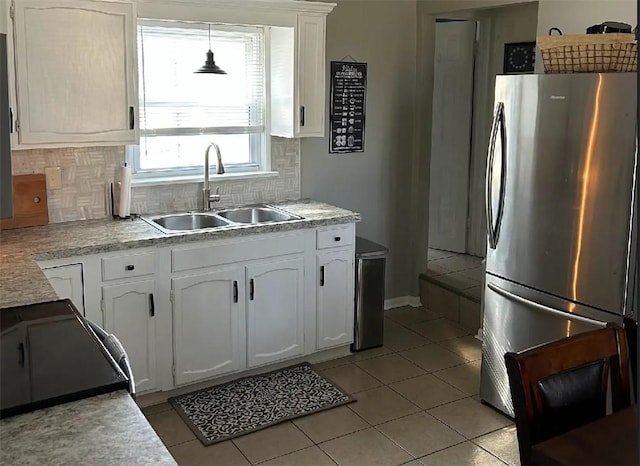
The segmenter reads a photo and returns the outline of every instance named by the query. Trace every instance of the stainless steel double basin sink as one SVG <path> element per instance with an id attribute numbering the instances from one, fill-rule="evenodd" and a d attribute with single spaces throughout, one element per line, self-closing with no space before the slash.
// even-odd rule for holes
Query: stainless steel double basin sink
<path id="1" fill-rule="evenodd" d="M 192 212 L 153 216 L 141 216 L 143 220 L 167 234 L 181 231 L 190 231 L 208 229 L 226 229 L 240 226 L 293 221 L 304 219 L 302 217 L 289 213 L 268 205 L 258 205 L 254 206 L 205 212 Z"/>

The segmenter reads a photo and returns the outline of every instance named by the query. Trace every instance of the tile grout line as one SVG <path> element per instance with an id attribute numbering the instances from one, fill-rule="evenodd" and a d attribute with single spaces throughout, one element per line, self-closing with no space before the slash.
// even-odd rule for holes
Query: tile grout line
<path id="1" fill-rule="evenodd" d="M 470 336 L 473 337 L 473 334 L 469 330 L 462 326 L 458 323 L 450 320 L 443 316 L 435 319 L 429 319 L 424 321 L 414 322 L 410 325 L 427 322 L 440 319 L 444 319 L 454 324 L 468 333 L 455 337 L 437 341 L 430 341 L 430 344 L 437 344 L 441 347 L 449 351 L 453 352 L 464 359 L 467 359 L 459 353 L 456 353 L 449 348 L 441 344 L 444 341 L 449 341 Z M 417 333 L 417 332 L 404 324 L 394 321 L 396 323 L 406 329 Z M 396 351 L 392 350 L 394 352 L 406 351 L 414 348 L 407 348 L 409 349 Z M 479 359 L 467 360 L 467 362 L 472 362 Z M 428 338 L 418 333 L 422 337 L 428 340 Z M 425 344 L 420 346 L 426 346 Z"/>
<path id="2" fill-rule="evenodd" d="M 455 356 L 460 358 L 464 360 L 465 362 L 458 364 L 431 371 L 420 366 L 416 363 L 412 361 L 406 356 L 401 353 L 402 352 L 397 353 L 398 355 L 417 366 L 428 373 L 436 372 L 437 371 L 444 370 L 463 365 L 474 361 L 469 361 L 459 354 L 454 352 L 447 348 L 437 344 L 436 342 L 431 345 L 436 344 L 439 348 L 451 353 Z M 410 351 L 409 349 L 404 351 Z M 422 348 L 424 347 L 417 347 Z M 429 345 L 424 345 L 427 346 Z"/>
<path id="3" fill-rule="evenodd" d="M 404 381 L 427 375 L 427 371 L 413 362 L 404 357 L 399 353 L 393 353 L 411 364 L 418 369 L 424 372 L 424 373 L 397 380 L 392 381 L 387 383 L 379 379 L 378 380 L 386 386 L 390 385 L 390 384 Z M 377 379 L 372 373 L 368 371 L 364 368 L 355 363 L 355 365 L 368 374 Z M 379 357 L 381 358 L 387 356 L 392 356 L 390 355 L 384 355 Z"/>
<path id="4" fill-rule="evenodd" d="M 504 460 L 500 457 L 482 446 L 478 444 L 472 440 L 469 440 L 470 442 L 489 454 L 507 466 L 512 466 L 508 462 Z M 488 434 L 492 432 L 490 432 L 482 435 L 486 435 Z M 491 431 L 494 432 L 496 431 Z"/>
<path id="5" fill-rule="evenodd" d="M 298 418 L 293 418 L 275 425 L 283 424 L 289 422 L 307 438 L 312 444 L 301 448 L 290 451 L 281 455 L 276 456 L 256 463 L 248 462 L 252 465 L 256 465 L 263 464 L 274 459 L 281 458 L 287 455 L 291 454 L 310 448 L 314 446 L 318 446 L 304 431 L 293 422 L 293 420 Z M 339 464 L 332 459 L 334 458 L 329 457 L 335 464 Z M 300 416 L 299 418 L 301 418 L 306 416 Z M 240 448 L 236 446 L 241 452 Z M 265 430 L 264 428 L 260 430 Z"/>
<path id="6" fill-rule="evenodd" d="M 253 464 L 241 449 L 234 441 L 233 437 L 232 439 L 229 439 L 229 440 L 234 447 L 242 456 L 247 462 L 250 466 L 251 465 Z"/>

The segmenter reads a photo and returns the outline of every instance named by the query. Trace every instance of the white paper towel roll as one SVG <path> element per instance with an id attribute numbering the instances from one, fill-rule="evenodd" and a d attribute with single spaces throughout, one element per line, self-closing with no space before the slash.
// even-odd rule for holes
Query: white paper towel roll
<path id="1" fill-rule="evenodd" d="M 131 186 L 131 170 L 126 163 L 121 167 L 121 177 L 120 188 L 119 207 L 118 214 L 120 218 L 125 218 L 130 216 L 130 208 Z"/>

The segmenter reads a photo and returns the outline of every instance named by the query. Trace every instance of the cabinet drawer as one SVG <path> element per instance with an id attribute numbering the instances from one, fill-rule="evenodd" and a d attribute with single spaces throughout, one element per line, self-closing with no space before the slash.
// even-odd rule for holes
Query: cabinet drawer
<path id="1" fill-rule="evenodd" d="M 324 249 L 352 245 L 354 241 L 354 225 L 339 225 L 341 226 L 336 226 L 321 228 L 317 230 L 317 249 Z"/>
<path id="2" fill-rule="evenodd" d="M 256 236 L 249 239 L 224 241 L 209 243 L 204 243 L 196 246 L 177 249 L 172 250 L 172 272 L 177 272 L 265 258 L 304 252 L 304 234 L 294 234 L 271 236 Z"/>
<path id="3" fill-rule="evenodd" d="M 104 281 L 155 274 L 155 263 L 156 253 L 141 253 L 137 254 L 126 255 L 104 258 L 102 258 L 102 278 Z"/>

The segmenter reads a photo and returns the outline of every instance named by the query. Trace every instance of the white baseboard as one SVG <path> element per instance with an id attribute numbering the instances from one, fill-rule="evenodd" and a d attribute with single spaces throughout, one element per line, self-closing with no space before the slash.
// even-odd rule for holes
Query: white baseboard
<path id="1" fill-rule="evenodd" d="M 419 307 L 422 305 L 419 296 L 405 296 L 401 297 L 394 298 L 386 299 L 384 303 L 384 309 L 387 310 L 399 307 L 406 306 Z"/>

